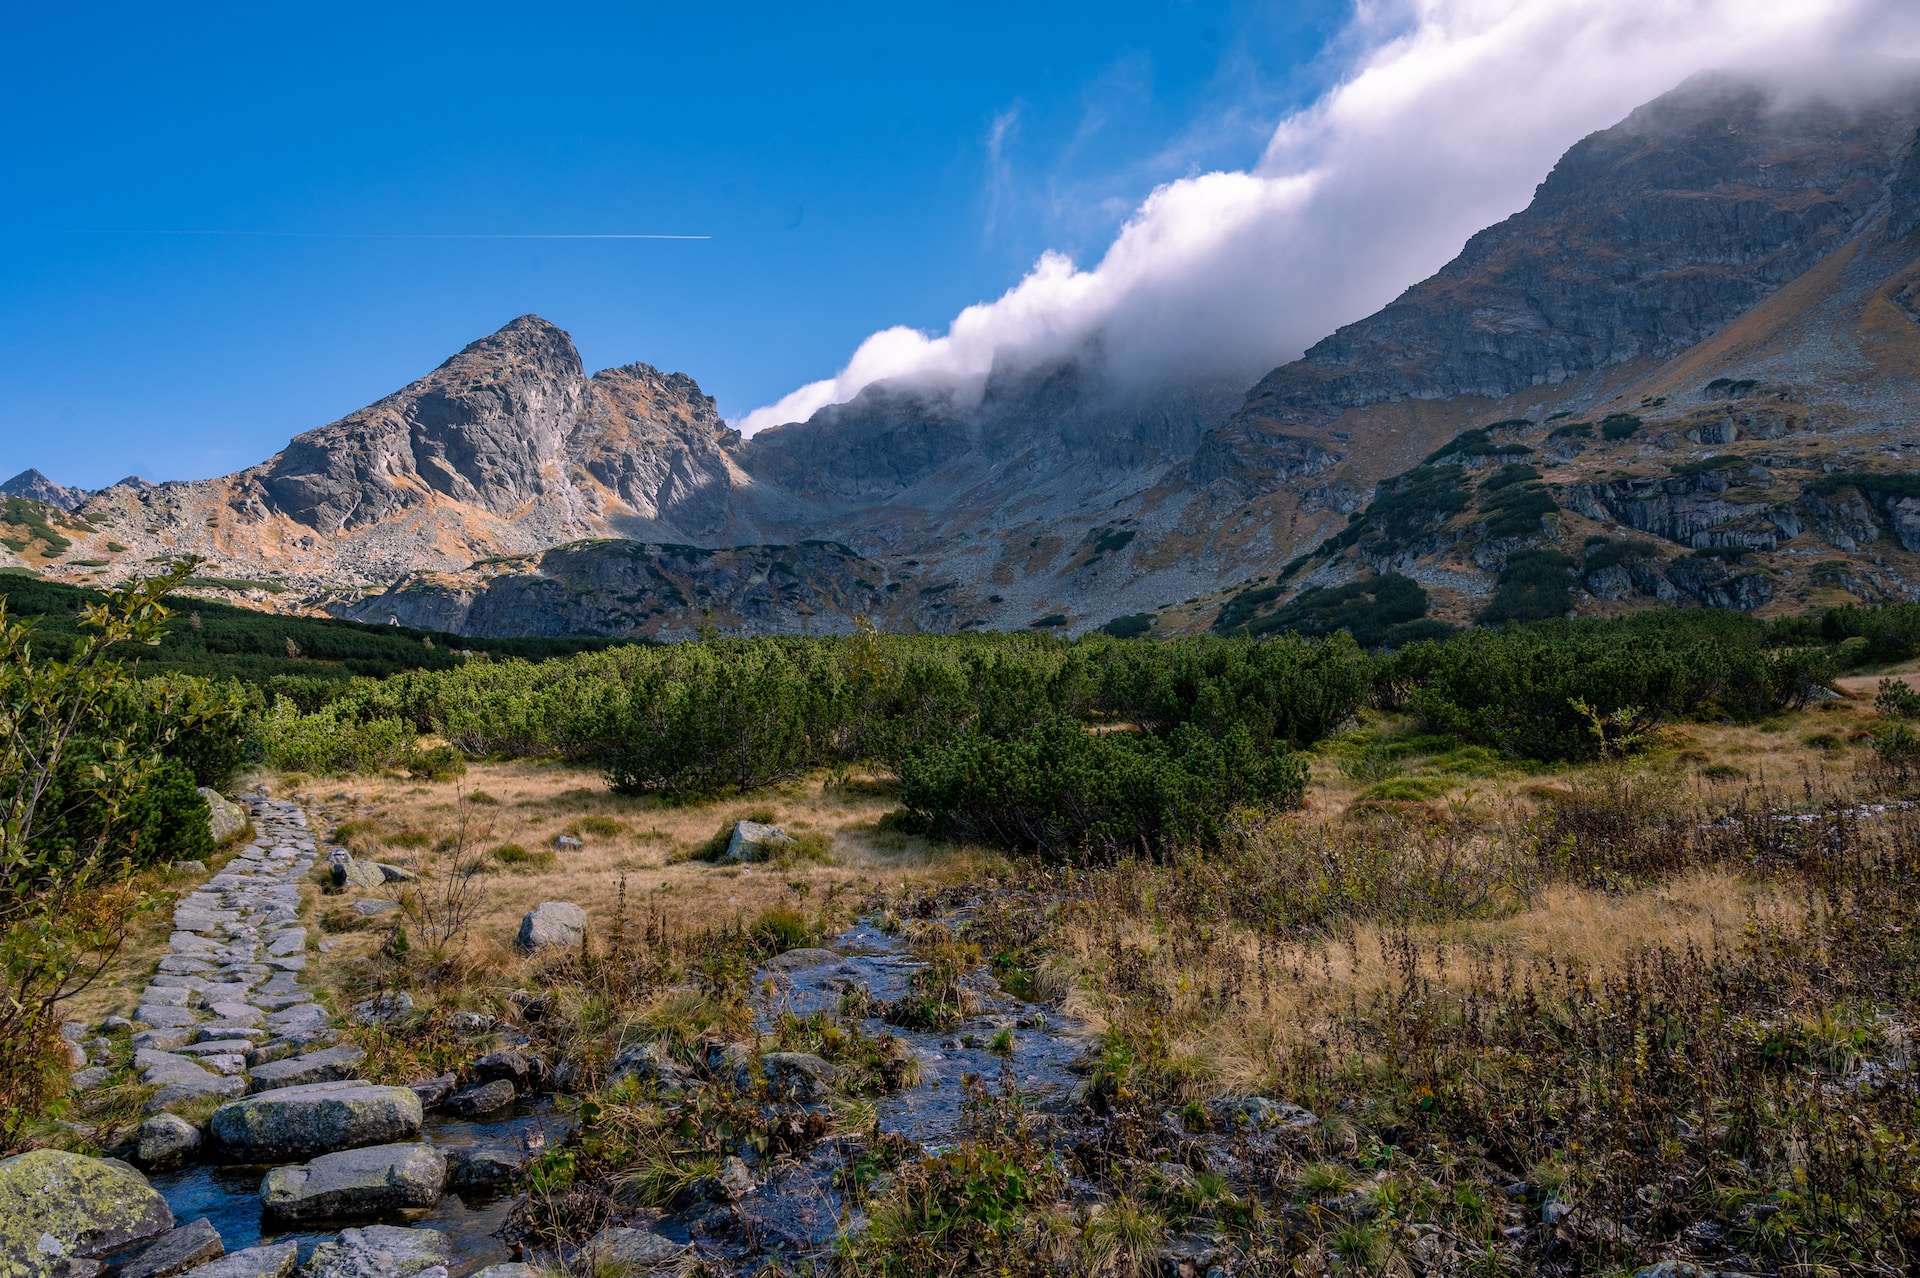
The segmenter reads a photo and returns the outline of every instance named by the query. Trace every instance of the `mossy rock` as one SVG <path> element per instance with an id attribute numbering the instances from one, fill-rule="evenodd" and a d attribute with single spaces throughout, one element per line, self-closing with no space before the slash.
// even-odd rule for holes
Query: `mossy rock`
<path id="1" fill-rule="evenodd" d="M 61 1257 L 96 1257 L 173 1228 L 173 1216 L 164 1199 L 137 1170 L 120 1162 L 43 1148 L 0 1160 L 0 1278 L 23 1278 L 47 1274 Z"/>

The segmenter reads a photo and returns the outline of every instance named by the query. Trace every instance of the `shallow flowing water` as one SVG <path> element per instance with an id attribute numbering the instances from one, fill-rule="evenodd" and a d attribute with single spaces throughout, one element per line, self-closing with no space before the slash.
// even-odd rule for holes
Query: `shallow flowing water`
<path id="1" fill-rule="evenodd" d="M 1064 1107 L 1078 1082 L 1069 1065 L 1086 1050 L 1087 1039 L 1077 1025 L 1000 993 L 983 975 L 972 980 L 981 1010 L 950 1032 L 907 1031 L 871 1017 L 861 1025 L 869 1034 L 895 1034 L 907 1042 L 921 1063 L 917 1083 L 874 1102 L 880 1127 L 935 1153 L 961 1135 L 967 1075 L 977 1075 L 996 1087 L 1008 1077 L 1032 1109 L 1043 1112 Z M 760 1171 L 762 1182 L 717 1228 L 715 1212 L 692 1212 L 660 1221 L 661 1231 L 680 1241 L 696 1241 L 715 1259 L 770 1250 L 799 1255 L 827 1244 L 844 1225 L 845 1208 L 838 1187 L 843 1151 L 830 1140 L 800 1160 Z M 903 996 L 918 963 L 902 939 L 863 922 L 840 935 L 817 963 L 778 962 L 760 973 L 774 993 L 761 1001 L 760 1027 L 764 1032 L 784 1010 L 801 1015 L 837 1009 L 846 991 L 863 986 L 877 1004 Z M 150 1178 L 182 1224 L 204 1216 L 218 1229 L 229 1252 L 264 1242 L 298 1241 L 303 1258 L 343 1225 L 281 1227 L 262 1217 L 258 1187 L 265 1168 L 199 1164 Z M 497 1234 L 513 1202 L 512 1196 L 468 1197 L 451 1190 L 426 1213 L 397 1215 L 384 1222 L 436 1229 L 448 1236 L 456 1276 L 510 1258 Z M 461 1145 L 560 1144 L 571 1120 L 548 1100 L 521 1107 L 506 1117 L 471 1122 L 429 1115 L 421 1138 L 446 1153 Z M 1012 1030 L 1011 1055 L 996 1055 L 989 1044 L 1002 1029 Z"/>

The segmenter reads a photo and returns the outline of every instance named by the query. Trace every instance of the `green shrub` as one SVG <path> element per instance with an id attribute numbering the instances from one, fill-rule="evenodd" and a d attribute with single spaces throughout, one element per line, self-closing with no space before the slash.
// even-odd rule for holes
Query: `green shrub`
<path id="1" fill-rule="evenodd" d="M 1151 613 L 1138 613 L 1115 617 L 1104 625 L 1101 629 L 1104 634 L 1117 638 L 1136 638 L 1148 634 L 1152 629 L 1154 618 Z"/>
<path id="2" fill-rule="evenodd" d="M 1493 597 L 1477 618 L 1484 626 L 1516 621 L 1531 621 L 1562 617 L 1571 610 L 1572 560 L 1556 550 L 1526 549 L 1510 555 L 1500 574 Z"/>
<path id="3" fill-rule="evenodd" d="M 283 771 L 321 775 L 374 774 L 397 767 L 413 756 L 416 735 L 413 726 L 393 717 L 360 721 L 346 716 L 336 705 L 307 714 L 299 713 L 288 700 L 278 699 L 262 721 L 263 759 L 268 766 Z"/>
<path id="4" fill-rule="evenodd" d="M 1338 586 L 1310 588 L 1267 616 L 1254 618 L 1244 626 L 1246 633 L 1257 635 L 1288 633 L 1317 637 L 1345 631 L 1362 647 L 1372 649 L 1385 645 L 1397 627 L 1423 619 L 1428 609 L 1428 593 L 1417 582 L 1399 573 L 1386 573 Z"/>
<path id="5" fill-rule="evenodd" d="M 516 869 L 536 870 L 549 868 L 557 862 L 557 854 L 551 848 L 528 849 L 517 843 L 510 842 L 495 846 L 488 851 L 488 856 L 500 865 Z"/>
<path id="6" fill-rule="evenodd" d="M 1600 424 L 1601 435 L 1607 440 L 1616 442 L 1630 438 L 1636 434 L 1642 426 L 1642 419 L 1632 414 L 1617 413 L 1606 416 Z"/>
<path id="7" fill-rule="evenodd" d="M 1920 692 L 1903 680 L 1895 678 L 1882 678 L 1878 684 L 1875 699 L 1875 706 L 1878 713 L 1888 718 L 1920 718 Z"/>
<path id="8" fill-rule="evenodd" d="M 1767 625 L 1738 615 L 1699 610 L 1649 614 L 1615 621 L 1556 622 L 1466 632 L 1444 642 L 1415 645 L 1398 653 L 1386 677 L 1413 688 L 1406 701 L 1427 728 L 1498 748 L 1508 754 L 1545 760 L 1592 758 L 1599 750 L 1590 717 L 1578 709 L 1582 702 L 1603 718 L 1630 711 L 1647 722 L 1676 718 L 1725 716 L 1746 722 L 1805 704 L 1831 671 L 1824 650 L 1770 647 Z"/>
<path id="9" fill-rule="evenodd" d="M 1242 805 L 1268 810 L 1296 806 L 1303 796 L 1307 769 L 1297 757 L 1260 747 L 1243 725 L 1216 736 L 1189 723 L 1166 737 L 1118 732 L 1092 733 L 1073 720 L 1053 719 L 1019 736 L 1001 739 L 970 735 L 914 753 L 901 768 L 902 805 L 924 828 L 946 837 L 976 840 L 1065 859 L 1104 859 L 1130 852 L 1161 855 L 1178 848 L 1216 846 L 1223 837 L 1229 812 Z"/>

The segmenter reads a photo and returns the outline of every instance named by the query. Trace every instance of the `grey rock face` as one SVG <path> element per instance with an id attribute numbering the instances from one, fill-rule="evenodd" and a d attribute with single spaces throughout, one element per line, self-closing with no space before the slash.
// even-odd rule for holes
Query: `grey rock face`
<path id="1" fill-rule="evenodd" d="M 833 1065 L 817 1055 L 795 1052 L 766 1053 L 761 1059 L 770 1091 L 799 1103 L 811 1103 L 824 1098 L 838 1072 Z"/>
<path id="2" fill-rule="evenodd" d="M 50 479 L 38 469 L 29 468 L 0 484 L 0 496 L 20 497 L 71 512 L 79 509 L 89 495 L 86 490 L 64 486 Z"/>
<path id="3" fill-rule="evenodd" d="M 586 911 L 577 904 L 561 901 L 549 901 L 538 904 L 523 917 L 517 939 L 519 948 L 530 953 L 552 948 L 576 948 L 583 942 L 588 921 Z"/>
<path id="4" fill-rule="evenodd" d="M 209 808 L 210 830 L 215 845 L 223 844 L 240 833 L 247 825 L 247 814 L 237 805 L 209 787 L 199 787 L 198 792 Z"/>
<path id="5" fill-rule="evenodd" d="M 262 1206 L 269 1216 L 294 1221 L 364 1217 L 398 1210 L 429 1207 L 439 1200 L 448 1173 L 445 1157 L 425 1144 L 389 1144 L 341 1151 L 319 1157 L 303 1165 L 277 1167 L 266 1173 L 261 1186 Z"/>
<path id="6" fill-rule="evenodd" d="M 371 891 L 384 885 L 387 879 L 376 863 L 360 861 L 344 848 L 335 848 L 328 854 L 332 879 L 336 886 Z"/>
<path id="7" fill-rule="evenodd" d="M 780 849 L 792 844 L 792 838 L 779 826 L 743 820 L 736 823 L 722 858 L 723 862 L 732 864 L 765 860 Z"/>
<path id="8" fill-rule="evenodd" d="M 203 1138 L 198 1128 L 184 1119 L 169 1113 L 160 1113 L 145 1120 L 138 1132 L 136 1158 L 141 1165 L 151 1169 L 162 1169 L 177 1166 L 191 1158 L 199 1150 Z"/>
<path id="9" fill-rule="evenodd" d="M 268 1091 L 221 1106 L 213 1116 L 209 1127 L 218 1154 L 233 1162 L 262 1162 L 309 1157 L 343 1149 L 411 1140 L 419 1134 L 423 1114 L 419 1099 L 410 1089 L 349 1081 L 288 1087 Z"/>
<path id="10" fill-rule="evenodd" d="M 201 1218 L 159 1237 L 132 1257 L 121 1262 L 116 1269 L 116 1278 L 172 1278 L 223 1256 L 224 1246 L 220 1235 L 207 1219 Z"/>
<path id="11" fill-rule="evenodd" d="M 289 1242 L 245 1249 L 189 1271 L 185 1278 L 287 1278 L 297 1262 L 297 1243 Z"/>
<path id="12" fill-rule="evenodd" d="M 252 1087 L 256 1092 L 294 1086 L 349 1080 L 365 1055 L 364 1050 L 353 1044 L 343 1044 L 338 1046 L 257 1066 L 251 1073 Z"/>
<path id="13" fill-rule="evenodd" d="M 39 1274 L 64 1257 L 93 1258 L 172 1229 L 174 1221 L 166 1202 L 139 1173 L 124 1163 L 42 1148 L 0 1160 L 0 1274 Z"/>
<path id="14" fill-rule="evenodd" d="M 650 1230 L 627 1228 L 610 1228 L 603 1231 L 581 1247 L 579 1258 L 591 1265 L 608 1267 L 627 1265 L 643 1274 L 677 1266 L 688 1253 L 688 1248 Z"/>
<path id="15" fill-rule="evenodd" d="M 375 1225 L 344 1230 L 338 1238 L 318 1245 L 302 1271 L 303 1278 L 415 1278 L 449 1262 L 449 1249 L 445 1235 L 436 1230 Z"/>
<path id="16" fill-rule="evenodd" d="M 448 1187 L 465 1192 L 482 1192 L 498 1190 L 508 1185 L 525 1169 L 530 1157 L 527 1151 L 515 1145 L 498 1144 L 473 1147 L 455 1147 L 449 1151 Z"/>
<path id="17" fill-rule="evenodd" d="M 462 1117 L 476 1117 L 494 1113 L 512 1104 L 516 1096 L 516 1089 L 511 1081 L 504 1079 L 496 1080 L 458 1091 L 446 1100 L 445 1107 L 448 1111 Z"/>

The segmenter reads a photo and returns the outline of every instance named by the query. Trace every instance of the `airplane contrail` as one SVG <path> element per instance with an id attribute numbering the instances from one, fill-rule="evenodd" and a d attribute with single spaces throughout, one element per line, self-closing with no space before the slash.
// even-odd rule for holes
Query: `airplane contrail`
<path id="1" fill-rule="evenodd" d="M 714 238 L 709 234 L 640 233 L 469 233 L 288 231 L 232 229 L 210 230 L 122 230 L 86 229 L 71 233 L 97 235 L 145 235 L 150 236 L 369 239 L 487 240 L 630 240 L 705 241 Z"/>

